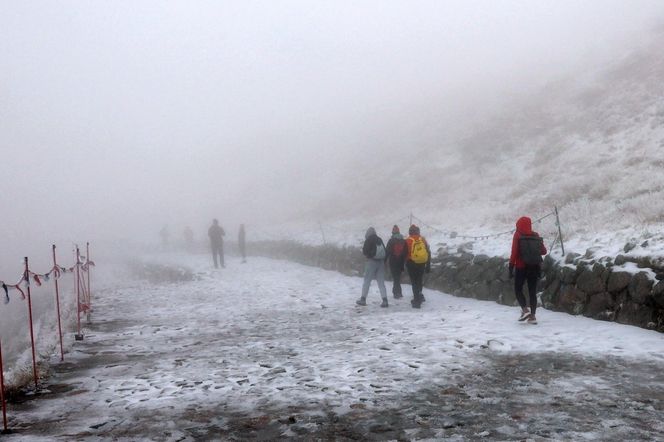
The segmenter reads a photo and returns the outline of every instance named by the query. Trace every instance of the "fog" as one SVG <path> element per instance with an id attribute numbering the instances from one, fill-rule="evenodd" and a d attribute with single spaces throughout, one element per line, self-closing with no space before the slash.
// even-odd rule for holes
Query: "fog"
<path id="1" fill-rule="evenodd" d="M 233 232 L 241 222 L 257 226 L 309 217 L 349 174 L 370 174 L 387 162 L 412 161 L 419 148 L 440 146 L 508 101 L 536 89 L 555 78 L 618 58 L 664 17 L 664 3 L 660 1 L 354 1 L 177 1 L 54 2 L 25 0 L 17 2 L 3 1 L 0 8 L 0 118 L 2 259 L 13 261 L 57 242 L 68 247 L 75 242 L 137 240 L 158 242 L 158 231 L 167 224 L 175 236 L 190 224 L 199 238 L 213 217 Z"/>

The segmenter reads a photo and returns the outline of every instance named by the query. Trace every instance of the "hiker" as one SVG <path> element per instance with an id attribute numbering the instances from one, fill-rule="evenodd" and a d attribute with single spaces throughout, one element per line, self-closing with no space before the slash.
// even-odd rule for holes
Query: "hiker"
<path id="1" fill-rule="evenodd" d="M 367 260 L 365 267 L 364 280 L 361 298 L 355 302 L 357 305 L 366 306 L 366 299 L 372 279 L 376 279 L 382 298 L 382 302 L 380 306 L 384 308 L 388 307 L 387 293 L 384 281 L 385 279 L 385 265 L 386 253 L 385 246 L 382 239 L 378 237 L 374 228 L 370 226 L 366 231 L 363 249 L 363 253 Z"/>
<path id="2" fill-rule="evenodd" d="M 393 279 L 393 285 L 392 292 L 395 299 L 402 298 L 401 277 L 404 270 L 406 251 L 406 244 L 403 235 L 401 234 L 398 226 L 394 225 L 392 229 L 392 236 L 388 241 L 386 248 L 387 255 L 387 259 Z"/>
<path id="3" fill-rule="evenodd" d="M 214 218 L 212 226 L 208 230 L 213 258 L 215 268 L 219 268 L 218 267 L 217 255 L 219 258 L 219 263 L 223 269 L 225 267 L 224 261 L 223 242 L 223 237 L 225 233 L 223 229 L 219 224 L 218 220 Z"/>
<path id="4" fill-rule="evenodd" d="M 516 221 L 516 230 L 513 237 L 509 265 L 509 273 L 510 279 L 514 278 L 514 289 L 516 297 L 521 307 L 522 311 L 518 321 L 526 321 L 530 324 L 537 324 L 536 314 L 537 302 L 537 283 L 541 273 L 542 255 L 546 255 L 547 251 L 542 238 L 532 230 L 532 222 L 530 218 L 523 216 Z M 528 309 L 522 288 L 527 281 L 530 309 Z"/>
<path id="5" fill-rule="evenodd" d="M 244 224 L 241 224 L 239 229 L 238 240 L 238 244 L 240 253 L 242 257 L 242 263 L 246 263 L 246 237 Z"/>
<path id="6" fill-rule="evenodd" d="M 421 236 L 419 227 L 413 224 L 409 229 L 409 236 L 406 240 L 406 267 L 411 281 L 413 296 L 413 300 L 411 300 L 411 307 L 419 309 L 425 300 L 422 291 L 424 274 L 430 272 L 431 264 L 431 254 L 429 246 L 425 238 Z"/>

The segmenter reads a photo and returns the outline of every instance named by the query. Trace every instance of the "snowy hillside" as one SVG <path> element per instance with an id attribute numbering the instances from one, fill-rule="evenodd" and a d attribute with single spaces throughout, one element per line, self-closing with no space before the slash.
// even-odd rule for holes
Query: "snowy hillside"
<path id="1" fill-rule="evenodd" d="M 355 227 L 374 221 L 388 225 L 412 211 L 427 222 L 447 231 L 493 233 L 511 228 L 515 219 L 523 213 L 536 218 L 549 212 L 555 204 L 560 208 L 564 235 L 571 238 L 595 238 L 624 228 L 637 237 L 647 230 L 657 232 L 664 218 L 664 84 L 661 80 L 664 76 L 664 32 L 660 32 L 647 44 L 604 66 L 595 66 L 583 73 L 550 84 L 536 95 L 518 99 L 503 107 L 490 118 L 483 118 L 464 131 L 467 135 L 448 140 L 450 131 L 432 121 L 421 121 L 423 137 L 412 137 L 413 145 L 397 158 L 377 158 L 378 167 L 367 174 L 366 163 L 356 166 L 317 208 L 317 213 L 335 229 L 341 227 L 338 214 Z M 431 126 L 437 127 L 438 144 L 426 138 L 432 136 Z"/>

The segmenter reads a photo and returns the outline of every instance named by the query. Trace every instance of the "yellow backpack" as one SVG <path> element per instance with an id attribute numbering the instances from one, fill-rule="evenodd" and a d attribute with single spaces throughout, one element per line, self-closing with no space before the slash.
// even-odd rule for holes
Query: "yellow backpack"
<path id="1" fill-rule="evenodd" d="M 413 238 L 413 242 L 411 255 L 411 259 L 414 263 L 421 264 L 428 263 L 429 255 L 427 251 L 425 243 L 421 236 L 417 238 Z"/>

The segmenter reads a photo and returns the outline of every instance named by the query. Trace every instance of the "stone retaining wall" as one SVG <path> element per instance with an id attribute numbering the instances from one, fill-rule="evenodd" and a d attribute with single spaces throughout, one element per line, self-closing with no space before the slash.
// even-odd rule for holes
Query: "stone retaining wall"
<path id="1" fill-rule="evenodd" d="M 568 254 L 562 263 L 546 257 L 543 267 L 543 278 L 539 281 L 540 302 L 546 309 L 582 315 L 596 319 L 611 321 L 664 331 L 664 262 L 647 258 L 635 259 L 620 255 L 613 259 L 594 259 L 589 251 L 586 255 Z M 471 253 L 460 248 L 456 253 L 443 252 L 433 259 L 431 273 L 425 277 L 425 286 L 457 296 L 468 297 L 483 300 L 492 300 L 505 305 L 517 305 L 512 282 L 508 277 L 508 261 L 504 258 Z M 353 276 L 362 276 L 365 259 L 358 247 L 308 246 L 292 241 L 265 241 L 252 243 L 250 249 L 253 254 L 294 261 L 302 264 L 315 266 Z M 637 271 L 625 271 L 623 265 L 630 262 L 634 263 Z"/>

